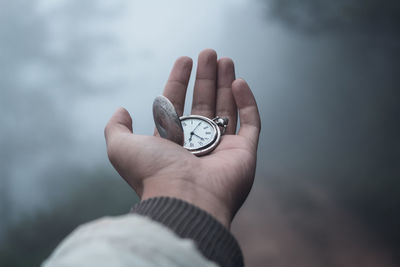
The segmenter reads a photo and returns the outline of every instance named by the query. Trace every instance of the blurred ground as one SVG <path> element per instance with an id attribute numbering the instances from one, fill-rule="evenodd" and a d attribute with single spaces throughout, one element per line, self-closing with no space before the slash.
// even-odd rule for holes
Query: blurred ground
<path id="1" fill-rule="evenodd" d="M 265 266 L 284 267 L 288 266 L 309 267 L 331 266 L 346 267 L 354 266 L 375 267 L 391 267 L 398 266 L 398 262 L 387 243 L 368 227 L 354 212 L 334 199 L 329 188 L 321 186 L 318 182 L 295 177 L 279 177 L 266 173 L 259 172 L 248 199 L 235 218 L 232 229 L 240 244 L 244 254 L 246 266 L 251 267 Z M 81 223 L 107 215 L 124 214 L 137 200 L 131 189 L 116 173 L 107 171 L 77 174 L 81 182 L 68 187 L 69 195 L 64 195 L 50 210 L 35 212 L 16 223 L 8 229 L 7 236 L 0 245 L 0 266 L 37 266 L 45 259 L 63 238 Z"/>
<path id="2" fill-rule="evenodd" d="M 372 267 L 391 267 L 398 266 L 396 260 L 379 239 L 370 231 L 352 214 L 339 205 L 335 200 L 330 197 L 328 192 L 317 184 L 308 182 L 303 180 L 295 181 L 291 179 L 280 177 L 268 177 L 267 175 L 259 174 L 250 195 L 245 204 L 237 215 L 233 225 L 233 231 L 239 242 L 244 254 L 246 266 L 250 267 L 263 266 L 287 267 L 291 266 L 302 267 L 338 266 L 343 267 L 357 266 Z"/>

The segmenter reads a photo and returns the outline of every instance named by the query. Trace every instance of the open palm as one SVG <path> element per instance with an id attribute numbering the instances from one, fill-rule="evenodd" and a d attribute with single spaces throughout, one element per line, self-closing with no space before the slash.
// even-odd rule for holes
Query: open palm
<path id="1" fill-rule="evenodd" d="M 217 115 L 229 118 L 229 123 L 221 142 L 213 152 L 203 157 L 197 157 L 192 154 L 182 147 L 170 141 L 159 137 L 156 131 L 154 136 L 148 136 L 132 134 L 132 120 L 128 112 L 122 108 L 117 110 L 107 125 L 105 131 L 108 155 L 113 165 L 123 178 L 129 183 L 142 199 L 160 196 L 168 196 L 183 199 L 207 211 L 213 215 L 228 228 L 234 215 L 245 199 L 252 185 L 255 171 L 257 146 L 260 127 L 260 119 L 255 100 L 246 82 L 240 79 L 235 80 L 235 74 L 233 62 L 228 58 L 222 58 L 218 60 L 215 51 L 208 49 L 201 52 L 199 56 L 193 99 L 192 114 L 213 118 Z M 192 67 L 192 60 L 187 57 L 181 57 L 175 63 L 163 93 L 174 105 L 178 115 L 182 115 L 188 83 Z M 237 115 L 239 109 L 240 127 L 236 134 Z"/>

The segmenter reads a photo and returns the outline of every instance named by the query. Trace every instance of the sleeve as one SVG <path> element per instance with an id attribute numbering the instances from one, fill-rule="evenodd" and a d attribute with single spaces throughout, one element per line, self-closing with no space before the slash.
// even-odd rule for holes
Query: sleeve
<path id="1" fill-rule="evenodd" d="M 182 239 L 166 227 L 141 215 L 131 214 L 123 216 L 104 218 L 88 223 L 79 227 L 61 242 L 49 258 L 42 265 L 42 267 L 65 267 L 86 266 L 107 267 L 111 266 L 118 267 L 129 267 L 133 266 L 150 267 L 171 267 L 175 266 L 214 267 L 218 267 L 215 263 L 206 259 L 197 249 L 193 241 L 189 239 Z"/>
<path id="2" fill-rule="evenodd" d="M 222 266 L 239 267 L 244 266 L 242 253 L 238 243 L 231 233 L 220 223 L 212 216 L 200 209 L 184 201 L 178 199 L 166 197 L 158 197 L 139 202 L 132 210 L 133 213 L 149 217 L 154 221 L 159 222 L 173 231 L 181 238 L 193 240 L 200 252 L 208 259 Z"/>

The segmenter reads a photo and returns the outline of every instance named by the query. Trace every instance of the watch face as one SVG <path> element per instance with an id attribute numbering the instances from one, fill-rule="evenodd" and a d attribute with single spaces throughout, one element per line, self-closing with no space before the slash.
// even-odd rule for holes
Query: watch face
<path id="1" fill-rule="evenodd" d="M 218 128 L 215 123 L 211 120 L 205 117 L 194 115 L 182 117 L 181 118 L 182 127 L 184 131 L 184 147 L 190 151 L 195 154 L 205 154 L 213 150 L 219 141 L 220 136 L 220 132 Z"/>

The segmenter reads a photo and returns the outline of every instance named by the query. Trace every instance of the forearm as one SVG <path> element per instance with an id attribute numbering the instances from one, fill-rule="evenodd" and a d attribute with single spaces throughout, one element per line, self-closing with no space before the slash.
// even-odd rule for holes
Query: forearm
<path id="1" fill-rule="evenodd" d="M 229 230 L 212 216 L 203 210 L 180 199 L 165 197 L 157 197 L 142 201 L 135 206 L 131 212 L 145 216 L 164 225 L 175 232 L 179 237 L 193 240 L 201 253 L 208 259 L 217 263 L 221 266 L 243 266 L 243 257 L 239 245 Z"/>
<path id="2" fill-rule="evenodd" d="M 199 266 L 216 267 L 215 263 L 221 266 L 238 267 L 243 266 L 243 258 L 238 243 L 228 230 L 214 218 L 202 210 L 186 202 L 174 198 L 160 197 L 146 200 L 139 203 L 133 208 L 131 214 L 117 217 L 102 218 L 79 227 L 64 240 L 44 263 L 44 267 L 69 266 L 114 266 L 118 267 L 137 266 L 160 266 L 160 262 L 166 266 Z"/>
<path id="3" fill-rule="evenodd" d="M 143 200 L 160 197 L 169 197 L 183 200 L 203 210 L 212 216 L 226 228 L 229 230 L 231 225 L 232 215 L 229 209 L 224 202 L 220 200 L 217 196 L 211 193 L 210 191 L 195 183 L 196 179 L 175 178 L 173 175 L 169 177 L 159 177 L 149 178 L 144 181 L 143 190 L 141 198 Z"/>
<path id="4" fill-rule="evenodd" d="M 125 216 L 103 218 L 88 223 L 79 227 L 63 240 L 52 254 L 42 265 L 43 267 L 78 266 L 110 266 L 119 267 L 142 266 L 150 267 L 167 266 L 191 266 L 216 267 L 215 263 L 205 258 L 196 248 L 194 242 L 188 239 L 179 238 L 175 233 L 166 227 L 141 215 L 130 214 Z"/>

